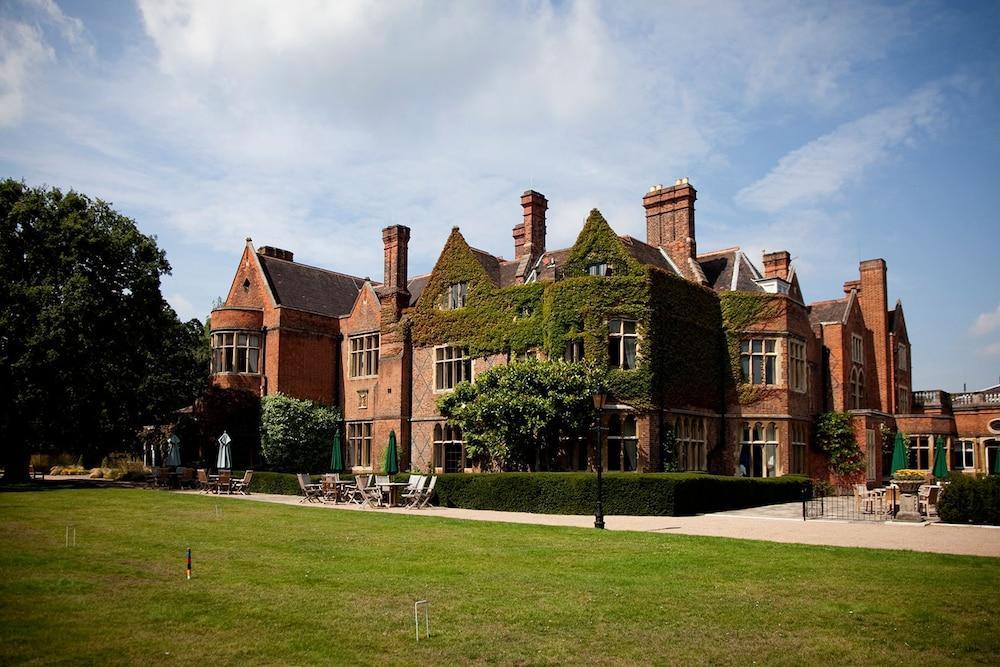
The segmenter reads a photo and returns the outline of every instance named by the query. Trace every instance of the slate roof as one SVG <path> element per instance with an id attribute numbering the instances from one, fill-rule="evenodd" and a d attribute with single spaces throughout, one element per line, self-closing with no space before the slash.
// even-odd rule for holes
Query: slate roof
<path id="1" fill-rule="evenodd" d="M 258 258 L 269 286 L 277 304 L 281 306 L 336 317 L 349 314 L 365 279 L 264 255 L 258 254 Z"/>
<path id="2" fill-rule="evenodd" d="M 697 261 L 705 276 L 709 286 L 718 291 L 730 291 L 734 290 L 733 277 L 735 272 L 736 278 L 735 291 L 764 292 L 763 288 L 754 281 L 760 277 L 759 273 L 740 248 L 729 248 L 722 250 L 699 254 Z"/>
<path id="3" fill-rule="evenodd" d="M 677 272 L 661 251 L 657 248 L 637 239 L 627 235 L 620 237 L 626 250 L 631 256 L 642 264 L 658 268 L 672 274 L 677 274 Z"/>
<path id="4" fill-rule="evenodd" d="M 842 322 L 845 314 L 848 303 L 848 298 L 844 298 L 835 300 L 814 302 L 808 306 L 809 317 L 812 324 L 818 324 L 824 322 Z"/>
<path id="5" fill-rule="evenodd" d="M 409 280 L 407 288 L 411 296 L 409 304 L 411 306 L 415 305 L 416 303 L 429 281 L 431 274 L 429 273 L 414 277 Z"/>

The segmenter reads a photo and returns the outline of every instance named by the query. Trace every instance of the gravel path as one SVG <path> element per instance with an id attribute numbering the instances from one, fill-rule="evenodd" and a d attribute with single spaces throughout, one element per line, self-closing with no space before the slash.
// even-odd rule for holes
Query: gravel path
<path id="1" fill-rule="evenodd" d="M 817 545 L 906 550 L 964 555 L 1000 557 L 1000 527 L 951 525 L 939 523 L 855 522 L 827 520 L 801 520 L 801 504 L 788 504 L 686 517 L 606 516 L 606 527 L 610 530 L 671 533 Z M 300 503 L 300 497 L 265 494 L 253 494 L 249 496 L 232 496 L 233 499 L 293 505 L 318 510 L 375 512 L 452 518 L 456 519 L 576 527 L 593 527 L 593 516 L 557 515 L 431 507 L 420 510 L 397 508 L 370 509 L 352 505 Z"/>

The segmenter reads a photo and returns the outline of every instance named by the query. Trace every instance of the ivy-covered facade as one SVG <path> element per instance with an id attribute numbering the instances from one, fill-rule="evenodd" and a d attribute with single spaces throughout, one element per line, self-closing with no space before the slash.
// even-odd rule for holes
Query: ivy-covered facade
<path id="1" fill-rule="evenodd" d="M 619 235 L 597 209 L 590 212 L 572 246 L 553 250 L 546 247 L 546 198 L 534 191 L 521 195 L 522 221 L 513 228 L 514 258 L 509 260 L 471 246 L 457 226 L 451 231 L 430 274 L 408 277 L 409 229 L 398 224 L 382 231 L 385 256 L 383 281 L 377 282 L 295 264 L 290 252 L 266 247 L 255 253 L 249 244 L 224 306 L 212 313 L 213 332 L 238 336 L 243 322 L 254 321 L 262 360 L 257 373 L 216 373 L 217 384 L 257 385 L 262 393 L 281 391 L 337 405 L 344 414 L 345 459 L 356 472 L 377 468 L 390 432 L 396 433 L 403 469 L 474 472 L 481 466 L 464 448 L 465 436 L 441 415 L 438 399 L 490 368 L 530 357 L 558 363 L 588 362 L 607 369 L 608 399 L 598 433 L 566 434 L 561 451 L 536 462 L 535 470 L 591 469 L 600 455 L 604 469 L 626 471 L 692 470 L 734 475 L 773 476 L 792 474 L 828 475 L 828 459 L 814 444 L 817 416 L 832 410 L 850 410 L 871 480 L 882 476 L 882 461 L 870 434 L 895 428 L 894 417 L 908 388 L 909 372 L 898 359 L 910 351 L 900 304 L 891 313 L 885 306 L 884 261 L 862 262 L 860 280 L 847 282 L 843 299 L 806 304 L 788 251 L 765 253 L 761 271 L 737 248 L 698 253 L 694 221 L 695 189 L 684 179 L 671 186 L 654 186 L 644 196 L 646 240 Z"/>

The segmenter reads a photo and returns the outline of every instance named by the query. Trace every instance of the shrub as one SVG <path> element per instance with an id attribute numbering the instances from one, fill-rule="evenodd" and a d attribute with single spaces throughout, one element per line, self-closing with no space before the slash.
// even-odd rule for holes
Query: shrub
<path id="1" fill-rule="evenodd" d="M 295 474 L 270 472 L 259 472 L 255 471 L 250 486 L 251 493 L 260 493 L 290 495 L 296 495 L 300 494 L 300 488 Z"/>
<path id="2" fill-rule="evenodd" d="M 339 412 L 333 408 L 279 394 L 265 397 L 261 402 L 261 450 L 266 461 L 275 471 L 298 472 L 326 468 L 330 459 L 332 442 L 339 418 Z"/>
<path id="3" fill-rule="evenodd" d="M 864 454 L 856 442 L 851 424 L 851 415 L 844 412 L 828 412 L 823 414 L 818 418 L 816 440 L 818 447 L 829 456 L 829 466 L 831 471 L 844 478 L 849 478 L 863 471 L 865 466 Z"/>
<path id="4" fill-rule="evenodd" d="M 687 515 L 800 500 L 803 488 L 809 488 L 809 480 L 803 477 L 791 476 L 772 479 L 739 478 L 687 473 L 612 473 L 604 476 L 604 513 L 610 515 Z M 436 488 L 438 504 L 449 507 L 561 514 L 592 514 L 596 504 L 596 476 L 592 473 L 496 473 L 468 474 L 456 473 L 439 476 Z"/>
<path id="5" fill-rule="evenodd" d="M 949 483 L 942 492 L 937 505 L 938 514 L 942 521 L 950 523 L 964 523 L 1000 525 L 1000 476 L 992 476 L 976 478 L 959 474 L 952 474 L 949 479 Z"/>

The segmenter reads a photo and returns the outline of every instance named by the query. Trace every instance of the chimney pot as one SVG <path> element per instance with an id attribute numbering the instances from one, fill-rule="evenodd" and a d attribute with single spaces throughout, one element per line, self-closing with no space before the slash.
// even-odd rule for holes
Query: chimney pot
<path id="1" fill-rule="evenodd" d="M 548 204 L 545 196 L 533 190 L 526 190 L 521 197 L 521 203 L 523 210 L 523 221 L 512 229 L 512 233 L 514 240 L 514 260 L 524 257 L 532 258 L 539 256 L 545 252 L 546 228 L 546 212 Z"/>

